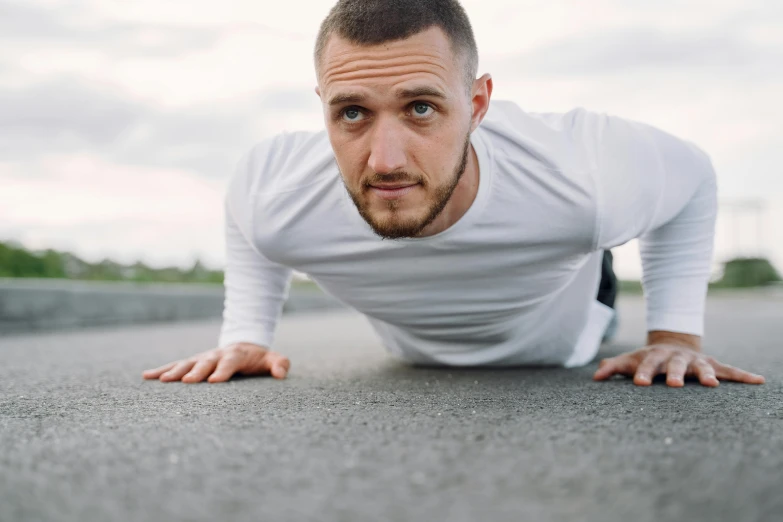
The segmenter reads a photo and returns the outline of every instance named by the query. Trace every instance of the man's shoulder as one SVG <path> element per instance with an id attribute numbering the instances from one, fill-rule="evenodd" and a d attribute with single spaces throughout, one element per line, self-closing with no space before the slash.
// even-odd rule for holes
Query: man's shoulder
<path id="1" fill-rule="evenodd" d="M 614 147 L 619 150 L 645 146 L 651 140 L 673 147 L 681 146 L 684 141 L 688 147 L 699 149 L 697 146 L 649 124 L 629 118 L 587 109 L 583 107 L 575 107 L 565 112 L 538 112 L 526 111 L 514 102 L 502 100 L 492 102 L 483 126 L 497 134 L 520 143 L 528 142 L 549 145 L 555 143 L 566 144 L 572 152 L 577 149 L 593 154 L 598 147 Z"/>
<path id="2" fill-rule="evenodd" d="M 240 184 L 242 192 L 246 194 L 292 190 L 298 186 L 305 185 L 318 181 L 318 176 L 326 167 L 334 162 L 333 152 L 325 130 L 320 131 L 305 131 L 285 132 L 274 135 L 257 142 L 243 155 L 230 184 L 236 189 Z"/>
<path id="3" fill-rule="evenodd" d="M 508 100 L 493 100 L 485 118 L 483 125 L 490 129 L 502 132 L 504 130 L 523 134 L 542 135 L 551 137 L 562 136 L 571 136 L 598 126 L 606 115 L 601 113 L 591 111 L 583 107 L 574 107 L 567 111 L 561 112 L 527 111 L 516 103 Z"/>
<path id="4" fill-rule="evenodd" d="M 603 114 L 590 111 L 582 107 L 576 107 L 564 112 L 538 112 L 528 111 L 513 102 L 504 100 L 493 101 L 481 126 L 499 154 L 515 156 L 522 154 L 531 157 L 548 168 L 558 170 L 568 169 L 575 166 L 581 170 L 587 165 L 594 164 L 592 151 L 600 132 Z"/>

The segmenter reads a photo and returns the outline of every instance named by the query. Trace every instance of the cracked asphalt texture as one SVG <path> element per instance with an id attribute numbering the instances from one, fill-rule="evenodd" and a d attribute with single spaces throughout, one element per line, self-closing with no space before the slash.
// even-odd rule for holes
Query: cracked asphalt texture
<path id="1" fill-rule="evenodd" d="M 781 521 L 783 513 L 783 293 L 723 293 L 709 298 L 705 350 L 720 360 L 766 376 L 767 383 L 758 387 L 725 382 L 713 390 L 690 380 L 683 389 L 668 388 L 662 380 L 645 389 L 622 377 L 599 383 L 590 380 L 599 360 L 582 369 L 522 368 L 500 370 L 408 367 L 387 355 L 361 315 L 347 310 L 287 316 L 280 322 L 275 349 L 290 356 L 293 365 L 287 380 L 242 376 L 220 384 L 143 381 L 141 371 L 213 347 L 221 323 L 213 321 L 88 330 L 0 338 L 0 521 L 205 521 L 209 520 L 344 521 L 600 520 L 605 521 Z M 641 296 L 620 296 L 621 327 L 616 342 L 604 346 L 598 358 L 637 348 L 644 339 L 644 308 Z"/>

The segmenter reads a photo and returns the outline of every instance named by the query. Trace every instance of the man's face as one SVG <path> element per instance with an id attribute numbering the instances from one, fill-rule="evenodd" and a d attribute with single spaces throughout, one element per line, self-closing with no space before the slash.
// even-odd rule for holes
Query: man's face
<path id="1" fill-rule="evenodd" d="M 455 56 L 447 36 L 438 28 L 431 28 L 407 39 L 373 46 L 358 46 L 332 35 L 322 55 L 318 92 L 323 102 L 326 127 L 345 186 L 361 215 L 380 237 L 393 238 L 416 236 L 439 215 L 449 201 L 466 167 L 470 146 L 469 139 L 473 114 L 471 98 L 466 89 L 462 59 Z"/>

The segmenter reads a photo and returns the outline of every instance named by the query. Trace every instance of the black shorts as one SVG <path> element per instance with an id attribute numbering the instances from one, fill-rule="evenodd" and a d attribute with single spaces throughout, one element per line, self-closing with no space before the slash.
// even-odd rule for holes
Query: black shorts
<path id="1" fill-rule="evenodd" d="M 618 283 L 617 278 L 613 270 L 613 256 L 610 250 L 605 250 L 604 252 L 601 273 L 601 278 L 597 298 L 598 301 L 614 309 L 618 288 Z"/>

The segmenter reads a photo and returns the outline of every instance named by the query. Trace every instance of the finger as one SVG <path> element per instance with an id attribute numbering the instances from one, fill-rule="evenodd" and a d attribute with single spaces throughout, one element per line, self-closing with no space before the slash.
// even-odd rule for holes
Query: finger
<path id="1" fill-rule="evenodd" d="M 622 354 L 622 355 L 602 360 L 599 364 L 599 368 L 594 375 L 594 380 L 604 380 L 616 374 L 631 376 L 635 372 L 636 366 L 636 359 L 633 354 Z"/>
<path id="2" fill-rule="evenodd" d="M 251 355 L 245 359 L 244 363 L 239 369 L 243 374 L 252 375 L 266 375 L 271 374 L 273 377 L 281 379 L 287 375 L 290 365 L 290 361 L 282 355 L 276 352 L 265 350 L 258 359 L 255 355 Z"/>
<path id="3" fill-rule="evenodd" d="M 199 359 L 190 371 L 182 377 L 182 382 L 193 383 L 201 382 L 203 380 L 215 370 L 219 357 L 215 355 L 213 356 L 209 356 Z"/>
<path id="4" fill-rule="evenodd" d="M 721 380 L 727 380 L 751 384 L 762 384 L 765 382 L 765 378 L 760 375 L 751 373 L 732 366 L 720 363 L 715 363 L 716 377 Z"/>
<path id="5" fill-rule="evenodd" d="M 285 379 L 290 368 L 290 361 L 288 358 L 274 352 L 268 352 L 267 357 L 269 361 L 270 372 L 272 376 L 278 379 Z"/>
<path id="6" fill-rule="evenodd" d="M 178 381 L 187 373 L 188 373 L 195 363 L 195 360 L 186 360 L 175 363 L 177 364 L 174 367 L 168 371 L 162 374 L 160 378 L 161 381 Z"/>
<path id="7" fill-rule="evenodd" d="M 652 380 L 661 372 L 667 358 L 670 357 L 670 352 L 666 352 L 650 351 L 649 353 L 642 361 L 639 365 L 634 376 L 634 384 L 641 386 L 648 386 L 652 384 Z"/>
<path id="8" fill-rule="evenodd" d="M 703 359 L 695 359 L 691 364 L 692 371 L 698 378 L 702 385 L 712 387 L 716 387 L 720 384 L 716 377 L 715 370 L 708 362 Z"/>
<path id="9" fill-rule="evenodd" d="M 176 365 L 178 361 L 174 361 L 167 364 L 154 369 L 148 369 L 143 372 L 143 379 L 156 379 L 162 374 L 168 371 Z"/>
<path id="10" fill-rule="evenodd" d="M 211 383 L 224 382 L 230 379 L 237 371 L 240 367 L 244 358 L 239 352 L 231 351 L 221 357 L 217 362 L 215 370 L 206 380 Z"/>
<path id="11" fill-rule="evenodd" d="M 680 387 L 684 386 L 684 377 L 689 364 L 689 359 L 682 355 L 678 354 L 671 357 L 666 367 L 667 381 L 667 385 L 671 387 Z"/>
<path id="12" fill-rule="evenodd" d="M 600 361 L 598 370 L 595 373 L 593 377 L 594 380 L 604 380 L 615 374 L 618 364 L 616 358 L 610 358 L 604 359 Z"/>

